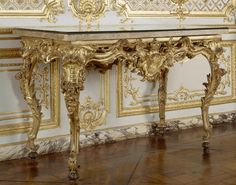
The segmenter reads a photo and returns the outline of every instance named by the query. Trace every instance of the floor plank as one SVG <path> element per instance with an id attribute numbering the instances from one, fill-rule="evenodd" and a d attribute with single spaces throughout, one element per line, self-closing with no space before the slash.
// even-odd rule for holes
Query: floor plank
<path id="1" fill-rule="evenodd" d="M 236 123 L 233 123 L 215 127 L 213 137 L 211 143 L 210 155 L 206 156 L 202 155 L 201 138 L 203 133 L 202 129 L 196 128 L 178 132 L 168 133 L 163 137 L 155 136 L 124 141 L 111 144 L 106 144 L 82 149 L 79 157 L 80 165 L 80 180 L 75 182 L 70 182 L 67 178 L 67 162 L 68 152 L 41 156 L 35 160 L 24 159 L 0 162 L 0 185 L 157 185 L 236 185 Z"/>

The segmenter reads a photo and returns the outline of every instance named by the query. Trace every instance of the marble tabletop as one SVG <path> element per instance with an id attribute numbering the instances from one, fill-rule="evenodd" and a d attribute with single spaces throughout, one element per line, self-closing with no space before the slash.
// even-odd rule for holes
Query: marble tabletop
<path id="1" fill-rule="evenodd" d="M 54 27 L 27 27 L 17 28 L 13 29 L 13 33 L 19 36 L 26 37 L 31 37 L 52 39 L 66 41 L 82 41 L 101 40 L 126 39 L 149 38 L 177 37 L 188 36 L 201 36 L 216 35 L 225 34 L 229 33 L 229 28 L 222 26 L 203 26 L 191 25 L 183 26 L 179 27 L 179 25 L 143 25 L 121 26 L 116 25 L 112 26 L 88 27 L 71 26 L 59 27 L 60 26 Z"/>

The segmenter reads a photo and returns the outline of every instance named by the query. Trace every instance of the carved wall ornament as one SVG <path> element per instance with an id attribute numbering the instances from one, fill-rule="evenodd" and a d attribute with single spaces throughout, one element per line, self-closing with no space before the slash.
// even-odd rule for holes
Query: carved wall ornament
<path id="1" fill-rule="evenodd" d="M 56 22 L 56 16 L 64 12 L 64 7 L 63 0 L 47 0 L 27 1 L 12 0 L 10 1 L 0 1 L 0 16 L 6 18 L 11 17 L 24 18 L 22 17 L 32 18 L 36 18 L 47 19 L 50 23 Z"/>
<path id="2" fill-rule="evenodd" d="M 69 0 L 69 6 L 71 9 L 74 15 L 84 22 L 85 20 L 87 24 L 91 24 L 93 20 L 94 21 L 95 21 L 101 18 L 105 13 L 107 5 L 108 5 L 107 0 Z"/>
<path id="3" fill-rule="evenodd" d="M 83 129 L 87 130 L 91 130 L 99 126 L 103 123 L 104 118 L 106 117 L 107 113 L 104 106 L 103 100 L 101 100 L 98 102 L 97 103 L 93 101 L 91 97 L 86 97 L 85 102 L 84 101 L 81 105 L 80 103 L 80 127 Z"/>
<path id="4" fill-rule="evenodd" d="M 177 7 L 174 12 L 169 12 L 172 14 L 177 16 L 178 18 L 179 19 L 181 20 L 186 19 L 184 18 L 190 14 L 190 10 L 188 10 L 184 8 L 183 7 L 184 4 L 190 0 L 170 0 L 177 5 Z"/>
<path id="5" fill-rule="evenodd" d="M 236 4 L 234 0 L 111 0 L 110 6 L 113 10 L 117 11 L 119 15 L 125 16 L 127 18 L 133 18 L 166 17 L 176 17 L 180 19 L 184 19 L 188 17 L 214 17 L 223 18 L 226 22 L 231 23 L 235 22 L 234 11 L 235 13 Z"/>

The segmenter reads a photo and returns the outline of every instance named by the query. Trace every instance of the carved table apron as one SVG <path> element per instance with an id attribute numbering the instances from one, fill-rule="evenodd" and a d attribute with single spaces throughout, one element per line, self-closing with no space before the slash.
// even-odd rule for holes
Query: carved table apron
<path id="1" fill-rule="evenodd" d="M 86 76 L 87 69 L 93 67 L 99 68 L 103 71 L 111 68 L 112 64 L 119 62 L 123 62 L 131 71 L 143 76 L 144 80 L 155 81 L 159 80 L 159 89 L 158 93 L 159 101 L 159 110 L 160 122 L 151 128 L 163 133 L 166 126 L 165 121 L 165 114 L 167 77 L 170 67 L 186 58 L 190 59 L 200 54 L 204 56 L 208 61 L 212 72 L 207 77 L 207 83 L 204 83 L 205 87 L 205 96 L 201 98 L 202 103 L 201 107 L 204 131 L 203 143 L 204 153 L 208 153 L 208 145 L 212 127 L 209 123 L 208 116 L 208 109 L 222 77 L 226 72 L 218 66 L 218 58 L 222 54 L 223 50 L 219 43 L 222 34 L 228 32 L 227 28 L 219 28 L 194 27 L 177 29 L 172 27 L 162 28 L 153 27 L 149 28 L 138 27 L 131 30 L 122 31 L 121 29 L 112 27 L 112 32 L 110 28 L 100 31 L 80 31 L 75 28 L 52 28 L 38 29 L 34 28 L 30 29 L 15 29 L 14 33 L 22 37 L 22 55 L 24 62 L 21 72 L 17 75 L 24 98 L 31 110 L 33 115 L 33 125 L 28 135 L 28 143 L 29 155 L 32 159 L 36 157 L 38 147 L 35 142 L 42 118 L 41 106 L 36 96 L 35 77 L 39 63 L 62 62 L 61 90 L 64 96 L 70 122 L 71 132 L 71 143 L 69 161 L 69 179 L 78 179 L 78 163 L 77 159 L 80 145 L 79 136 L 80 131 L 79 110 L 79 98 Z"/>

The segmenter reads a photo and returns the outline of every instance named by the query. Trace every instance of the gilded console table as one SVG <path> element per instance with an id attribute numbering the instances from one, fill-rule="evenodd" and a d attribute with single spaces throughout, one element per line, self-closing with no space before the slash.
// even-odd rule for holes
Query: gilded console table
<path id="1" fill-rule="evenodd" d="M 218 27 L 199 27 L 177 28 L 173 26 L 164 27 L 156 26 L 135 26 L 131 29 L 126 30 L 118 27 L 103 27 L 103 30 L 97 31 L 80 31 L 77 27 L 51 28 L 33 28 L 29 29 L 25 28 L 13 30 L 15 34 L 22 37 L 22 55 L 24 63 L 20 73 L 17 76 L 20 82 L 21 91 L 33 114 L 33 125 L 28 135 L 28 142 L 29 156 L 32 158 L 36 157 L 38 147 L 34 144 L 40 125 L 42 115 L 41 110 L 41 106 L 36 96 L 35 87 L 35 78 L 39 63 L 61 62 L 63 70 L 61 80 L 61 88 L 64 95 L 71 129 L 71 146 L 69 160 L 69 179 L 78 179 L 78 163 L 77 159 L 80 144 L 79 137 L 80 130 L 79 111 L 79 98 L 86 76 L 87 69 L 94 67 L 104 71 L 110 68 L 114 64 L 118 62 L 123 62 L 130 70 L 139 74 L 145 79 L 149 81 L 155 81 L 159 80 L 159 90 L 158 92 L 160 112 L 159 110 L 160 121 L 156 128 L 162 131 L 165 126 L 165 115 L 166 93 L 167 78 L 170 67 L 186 58 L 190 59 L 202 53 L 208 61 L 211 68 L 211 72 L 207 77 L 207 83 L 204 83 L 205 87 L 205 97 L 202 97 L 202 117 L 205 134 L 203 138 L 203 144 L 204 152 L 208 152 L 208 145 L 212 127 L 209 123 L 208 116 L 208 109 L 222 77 L 226 72 L 218 66 L 218 58 L 222 54 L 223 50 L 219 43 L 221 39 L 221 35 L 228 32 L 228 28 Z"/>

